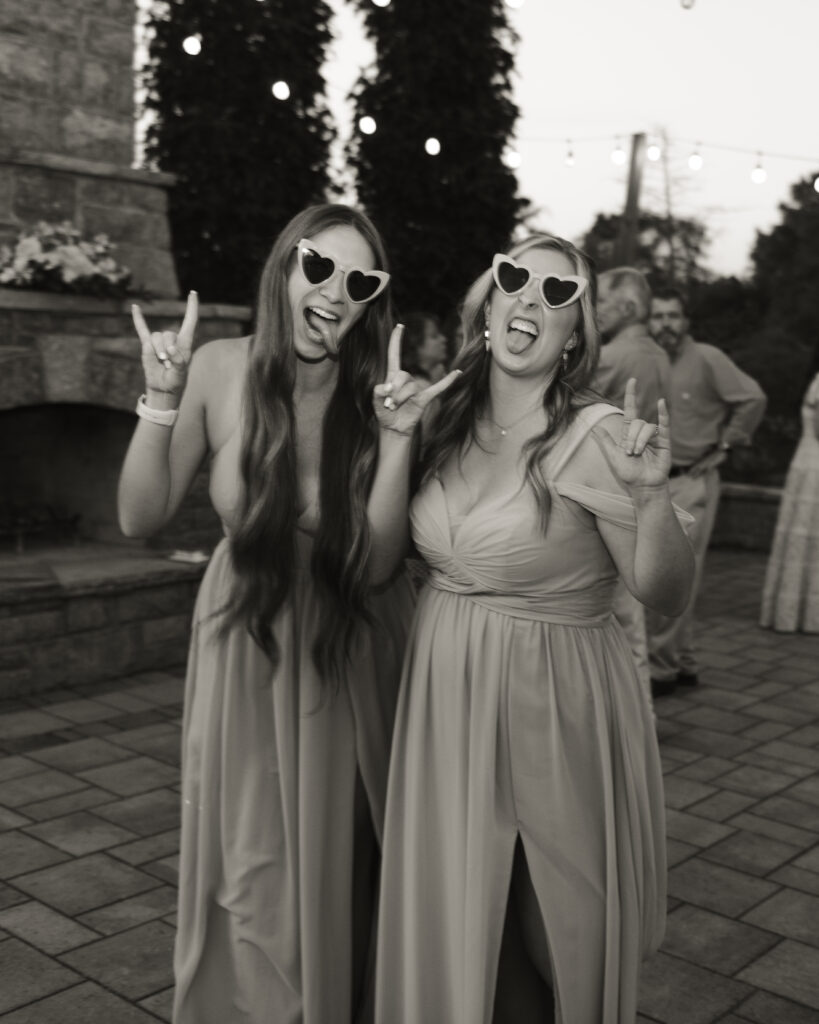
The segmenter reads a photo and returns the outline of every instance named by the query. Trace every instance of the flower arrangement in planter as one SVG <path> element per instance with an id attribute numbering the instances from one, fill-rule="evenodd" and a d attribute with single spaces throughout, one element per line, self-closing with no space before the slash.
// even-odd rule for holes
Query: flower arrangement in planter
<path id="1" fill-rule="evenodd" d="M 20 233 L 15 246 L 0 246 L 0 286 L 79 294 L 100 297 L 121 297 L 126 294 L 131 275 L 128 268 L 117 263 L 112 254 L 115 247 L 104 234 L 97 235 L 91 240 L 83 239 L 80 231 L 69 220 L 58 224 L 40 222 L 33 227 Z"/>

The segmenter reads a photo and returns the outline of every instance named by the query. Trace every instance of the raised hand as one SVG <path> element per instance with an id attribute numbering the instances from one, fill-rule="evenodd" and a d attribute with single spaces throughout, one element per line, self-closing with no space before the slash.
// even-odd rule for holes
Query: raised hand
<path id="1" fill-rule="evenodd" d="M 135 304 L 131 307 L 133 321 L 142 346 L 142 362 L 146 383 L 146 390 L 180 396 L 185 386 L 198 316 L 198 294 L 192 290 L 188 296 L 185 314 L 178 333 L 170 331 L 150 331 L 139 306 Z"/>
<path id="2" fill-rule="evenodd" d="M 405 435 L 411 435 L 431 401 L 448 388 L 460 374 L 460 370 L 452 371 L 435 384 L 423 388 L 409 373 L 401 369 L 400 356 L 403 325 L 397 325 L 392 332 L 388 346 L 387 371 L 384 383 L 375 386 L 373 390 L 373 404 L 376 418 L 381 428 Z"/>
<path id="3" fill-rule="evenodd" d="M 671 464 L 671 450 L 669 426 L 669 417 L 665 400 L 661 399 L 657 402 L 658 424 L 653 424 L 637 418 L 636 379 L 631 377 L 626 386 L 623 423 L 620 438 L 616 442 L 604 427 L 595 428 L 592 433 L 614 474 L 628 489 L 663 485 L 667 480 Z"/>

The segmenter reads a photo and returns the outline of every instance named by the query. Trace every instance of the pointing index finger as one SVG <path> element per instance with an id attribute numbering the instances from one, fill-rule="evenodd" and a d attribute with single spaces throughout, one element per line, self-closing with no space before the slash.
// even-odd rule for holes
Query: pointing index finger
<path id="1" fill-rule="evenodd" d="M 404 329 L 404 324 L 397 324 L 393 330 L 389 342 L 387 356 L 387 375 L 388 379 L 401 370 L 401 342 Z"/>

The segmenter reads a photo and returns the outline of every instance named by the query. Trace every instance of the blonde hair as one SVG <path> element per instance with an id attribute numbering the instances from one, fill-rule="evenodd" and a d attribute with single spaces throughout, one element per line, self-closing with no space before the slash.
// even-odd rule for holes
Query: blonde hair
<path id="1" fill-rule="evenodd" d="M 571 243 L 556 236 L 538 234 L 524 239 L 509 250 L 508 255 L 516 258 L 533 249 L 556 251 L 563 254 L 571 261 L 574 273 L 587 279 L 589 283 L 578 301 L 578 314 L 574 332 L 576 343 L 568 352 L 565 366 L 561 364 L 542 401 L 548 420 L 545 431 L 527 441 L 522 449 L 526 455 L 526 477 L 538 500 L 545 530 L 550 506 L 547 482 L 543 474 L 544 458 L 562 435 L 579 408 L 598 402 L 600 398 L 589 388 L 599 357 L 600 339 L 595 316 L 596 278 L 592 259 Z M 469 289 L 463 303 L 462 318 L 464 344 L 452 367 L 463 371 L 445 395 L 431 433 L 432 441 L 425 455 L 422 472 L 422 482 L 435 474 L 455 452 L 460 457 L 472 442 L 477 443 L 476 422 L 485 410 L 489 394 L 489 374 L 491 358 L 484 341 L 485 308 L 495 286 L 490 267 L 480 275 Z"/>

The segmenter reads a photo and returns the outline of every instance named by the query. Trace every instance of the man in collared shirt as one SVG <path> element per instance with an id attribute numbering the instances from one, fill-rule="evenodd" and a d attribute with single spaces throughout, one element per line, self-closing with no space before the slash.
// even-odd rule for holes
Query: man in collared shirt
<path id="1" fill-rule="evenodd" d="M 638 416 L 650 422 L 657 422 L 657 401 L 662 397 L 668 399 L 670 386 L 670 363 L 667 355 L 651 337 L 647 329 L 652 293 L 645 276 L 637 269 L 625 266 L 605 271 L 599 275 L 596 308 L 598 324 L 604 341 L 596 373 L 592 385 L 606 400 L 622 409 L 626 386 L 630 378 L 636 378 Z M 646 692 L 651 693 L 644 607 L 628 592 L 621 580 L 615 592 L 613 609 L 628 638 L 640 680 Z"/>
<path id="2" fill-rule="evenodd" d="M 671 388 L 670 392 L 672 464 L 669 485 L 672 500 L 696 518 L 689 532 L 695 555 L 695 577 L 688 606 L 681 616 L 671 619 L 648 611 L 647 622 L 652 689 L 655 697 L 672 692 L 676 685 L 694 685 L 699 681 L 693 643 L 693 611 L 702 576 L 706 551 L 716 516 L 720 487 L 719 467 L 732 447 L 748 444 L 765 411 L 766 397 L 757 383 L 735 365 L 725 353 L 711 345 L 696 342 L 689 336 L 685 300 L 675 289 L 657 290 L 652 301 L 649 330 L 671 359 Z"/>

